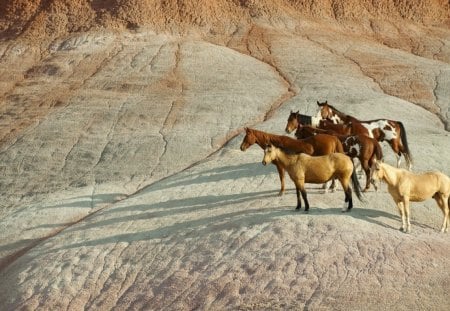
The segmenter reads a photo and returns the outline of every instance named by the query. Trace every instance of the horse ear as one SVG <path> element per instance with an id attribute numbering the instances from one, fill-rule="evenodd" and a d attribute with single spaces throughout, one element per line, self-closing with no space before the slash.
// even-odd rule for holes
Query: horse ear
<path id="1" fill-rule="evenodd" d="M 298 114 L 299 114 L 299 110 L 295 113 Z"/>
<path id="2" fill-rule="evenodd" d="M 317 102 L 317 105 L 320 106 L 321 106 L 321 104 L 318 100 Z"/>
<path id="3" fill-rule="evenodd" d="M 326 104 L 328 104 L 327 99 L 324 104 L 328 105 Z"/>

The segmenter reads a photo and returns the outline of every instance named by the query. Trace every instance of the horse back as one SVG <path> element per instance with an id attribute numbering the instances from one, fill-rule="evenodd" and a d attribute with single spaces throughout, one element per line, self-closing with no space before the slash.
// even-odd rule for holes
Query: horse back
<path id="1" fill-rule="evenodd" d="M 311 143 L 314 147 L 314 156 L 326 155 L 331 153 L 338 152 L 343 153 L 343 149 L 342 144 L 336 136 L 328 134 L 318 134 L 302 140 L 309 143 Z"/>
<path id="2" fill-rule="evenodd" d="M 449 177 L 442 173 L 437 171 L 426 172 L 422 173 L 412 173 L 403 169 L 400 174 L 402 174 L 398 184 L 398 190 L 401 195 L 405 195 L 409 196 L 409 200 L 419 202 L 433 197 L 437 193 L 442 193 L 448 195 L 450 194 L 450 181 Z"/>
<path id="3" fill-rule="evenodd" d="M 271 143 L 278 147 L 280 147 L 286 149 L 295 153 L 300 153 L 313 154 L 314 150 L 314 146 L 309 143 L 286 136 L 284 136 L 272 135 L 271 139 Z"/>

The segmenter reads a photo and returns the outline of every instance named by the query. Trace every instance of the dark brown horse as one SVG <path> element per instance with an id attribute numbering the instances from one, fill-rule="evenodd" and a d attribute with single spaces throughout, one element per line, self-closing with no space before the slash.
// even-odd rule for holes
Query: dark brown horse
<path id="1" fill-rule="evenodd" d="M 343 146 L 339 139 L 332 135 L 322 134 L 300 140 L 292 138 L 288 136 L 277 135 L 249 128 L 245 128 L 246 134 L 241 144 L 240 149 L 244 151 L 253 144 L 257 144 L 264 150 L 268 144 L 283 148 L 295 153 L 304 153 L 310 155 L 324 155 L 337 152 L 344 153 Z M 283 194 L 285 190 L 284 173 L 283 167 L 276 162 L 272 162 L 276 165 L 278 171 L 281 184 L 279 195 Z"/>
<path id="2" fill-rule="evenodd" d="M 364 191 L 367 191 L 370 187 L 370 169 L 375 160 L 381 160 L 383 157 L 382 149 L 377 140 L 364 135 L 341 135 L 334 133 L 341 141 L 344 149 L 345 154 L 352 158 L 358 158 L 365 173 L 366 177 L 366 185 Z M 295 135 L 298 139 L 304 139 L 319 134 L 333 134 L 333 131 L 329 130 L 318 129 L 310 126 L 305 126 L 299 125 Z M 377 188 L 376 184 L 373 184 L 376 190 Z"/>
<path id="3" fill-rule="evenodd" d="M 346 124 L 336 124 L 329 120 L 311 116 L 300 114 L 298 111 L 296 112 L 291 111 L 290 115 L 289 115 L 285 129 L 286 133 L 290 133 L 298 128 L 299 125 L 306 125 L 319 128 L 320 129 L 329 130 L 333 131 L 333 134 L 350 135 L 352 130 L 351 126 Z"/>
<path id="4" fill-rule="evenodd" d="M 320 108 L 321 118 L 330 120 L 335 123 L 346 124 L 350 125 L 352 129 L 352 134 L 357 134 L 369 136 L 379 141 L 386 141 L 389 143 L 397 158 L 397 167 L 400 167 L 401 155 L 404 156 L 408 166 L 408 169 L 411 169 L 412 163 L 412 157 L 409 150 L 405 129 L 402 123 L 403 122 L 385 119 L 378 119 L 365 121 L 361 121 L 349 115 L 344 114 L 331 105 L 329 105 L 326 100 L 324 103 L 316 102 Z"/>

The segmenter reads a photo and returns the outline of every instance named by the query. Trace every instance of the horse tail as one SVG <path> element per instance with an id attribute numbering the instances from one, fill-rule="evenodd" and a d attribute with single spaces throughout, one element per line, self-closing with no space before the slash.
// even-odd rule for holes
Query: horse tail
<path id="1" fill-rule="evenodd" d="M 362 201 L 363 201 L 362 192 L 362 190 L 357 177 L 355 166 L 353 164 L 353 169 L 351 177 L 352 181 L 353 188 L 354 192 L 359 200 Z"/>
<path id="2" fill-rule="evenodd" d="M 406 131 L 402 122 L 398 121 L 397 122 L 400 127 L 400 132 L 401 140 L 403 147 L 403 154 L 405 155 L 405 159 L 407 162 L 410 167 L 412 163 L 412 156 L 411 156 L 408 144 L 407 139 Z"/>

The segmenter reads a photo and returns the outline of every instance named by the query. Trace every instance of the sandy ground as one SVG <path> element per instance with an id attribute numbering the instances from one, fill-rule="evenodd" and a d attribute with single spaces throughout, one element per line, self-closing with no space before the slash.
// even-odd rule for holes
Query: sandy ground
<path id="1" fill-rule="evenodd" d="M 317 111 L 316 101 L 326 101 L 361 119 L 388 118 L 404 122 L 416 171 L 438 169 L 449 175 L 450 133 L 444 129 L 448 121 L 450 65 L 443 60 L 450 44 L 449 33 L 441 30 L 432 33 L 443 45 L 436 57 L 414 54 L 352 33 L 305 22 L 291 28 L 258 27 L 237 31 L 225 46 L 196 34 L 183 36 L 155 33 L 147 29 L 124 33 L 94 32 L 55 39 L 46 54 L 21 42 L 2 43 L 2 92 L 1 147 L 0 288 L 1 309 L 54 310 L 108 309 L 181 310 L 262 309 L 361 310 L 397 309 L 402 310 L 448 310 L 450 289 L 450 236 L 439 232 L 443 216 L 432 200 L 412 205 L 412 234 L 399 232 L 400 218 L 384 184 L 379 192 L 369 191 L 350 213 L 342 213 L 343 191 L 324 194 L 318 185 L 308 185 L 310 213 L 294 211 L 296 200 L 292 182 L 288 179 L 286 195 L 278 197 L 279 181 L 274 165 L 262 166 L 263 151 L 256 145 L 245 152 L 239 150 L 244 125 L 282 135 L 290 110 L 312 115 Z M 386 162 L 394 164 L 395 159 L 387 144 L 383 144 Z M 11 66 L 17 59 L 24 60 L 15 67 Z"/>

